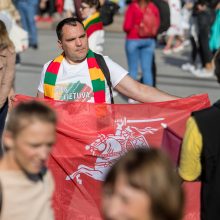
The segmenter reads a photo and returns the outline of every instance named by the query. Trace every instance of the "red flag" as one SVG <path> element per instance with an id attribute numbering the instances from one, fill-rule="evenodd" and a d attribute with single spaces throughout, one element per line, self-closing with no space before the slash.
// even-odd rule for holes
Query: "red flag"
<path id="1" fill-rule="evenodd" d="M 162 141 L 161 147 L 170 155 L 171 160 L 172 160 L 174 165 L 177 166 L 179 165 L 180 153 L 182 142 L 182 138 L 178 135 L 171 129 L 165 125 L 164 124 L 164 129 Z"/>
<path id="2" fill-rule="evenodd" d="M 51 154 L 49 161 L 49 166 L 53 173 L 56 181 L 55 206 L 56 216 L 57 220 L 88 219 L 101 219 L 100 208 L 100 203 L 101 185 L 107 172 L 118 158 L 130 149 L 141 147 L 147 147 L 151 146 L 160 147 L 162 142 L 163 128 L 162 124 L 166 124 L 171 129 L 176 132 L 178 136 L 182 137 L 184 133 L 186 120 L 193 111 L 211 106 L 207 94 L 199 95 L 172 101 L 131 105 L 127 104 L 114 104 L 116 105 L 104 104 L 80 103 L 45 100 L 57 112 L 59 121 L 57 128 L 57 142 Z M 191 215 L 199 216 L 199 194 L 193 197 L 188 193 L 194 185 L 189 183 L 186 189 L 187 203 L 185 213 L 185 220 L 189 220 Z M 19 101 L 30 99 L 31 97 L 17 96 Z M 197 191 L 199 191 L 199 187 L 196 186 Z M 98 114 L 101 110 L 102 114 Z M 200 218 L 192 218 L 195 220 Z"/>

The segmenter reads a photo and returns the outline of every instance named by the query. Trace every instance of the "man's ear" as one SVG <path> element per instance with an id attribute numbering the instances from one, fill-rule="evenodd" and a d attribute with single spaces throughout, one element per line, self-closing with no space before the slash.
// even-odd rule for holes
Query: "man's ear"
<path id="1" fill-rule="evenodd" d="M 2 141 L 3 139 L 3 144 L 5 149 L 8 150 L 6 149 L 10 149 L 14 148 L 14 137 L 12 133 L 13 132 L 5 131 L 4 130 Z"/>
<path id="2" fill-rule="evenodd" d="M 58 43 L 58 47 L 63 50 L 61 41 L 59 40 L 56 42 Z"/>

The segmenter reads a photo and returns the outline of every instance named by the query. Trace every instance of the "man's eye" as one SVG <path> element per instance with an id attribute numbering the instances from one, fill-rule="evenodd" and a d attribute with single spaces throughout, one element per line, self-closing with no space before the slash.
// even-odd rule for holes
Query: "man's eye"
<path id="1" fill-rule="evenodd" d="M 51 147 L 55 144 L 54 143 L 51 143 L 47 144 L 48 149 L 49 148 L 53 148 Z"/>
<path id="2" fill-rule="evenodd" d="M 34 148 L 36 148 L 40 146 L 40 144 L 29 144 Z"/>
<path id="3" fill-rule="evenodd" d="M 68 42 L 74 41 L 76 39 L 74 38 L 70 38 L 72 39 L 67 39 Z"/>

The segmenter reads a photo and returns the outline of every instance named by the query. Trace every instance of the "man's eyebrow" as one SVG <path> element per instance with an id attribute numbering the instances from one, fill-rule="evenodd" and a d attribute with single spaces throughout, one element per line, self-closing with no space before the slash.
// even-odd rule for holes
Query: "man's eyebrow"
<path id="1" fill-rule="evenodd" d="M 76 40 L 77 37 L 69 37 L 71 38 L 67 38 L 66 41 L 71 41 Z M 86 36 L 86 33 L 83 34 L 78 37 L 78 38 L 82 38 Z"/>
<path id="2" fill-rule="evenodd" d="M 66 39 L 66 41 L 72 41 L 76 39 L 76 38 L 73 37 L 71 38 Z"/>
<path id="3" fill-rule="evenodd" d="M 80 34 L 79 38 L 85 37 L 86 35 L 86 33 L 85 33 L 81 35 Z"/>

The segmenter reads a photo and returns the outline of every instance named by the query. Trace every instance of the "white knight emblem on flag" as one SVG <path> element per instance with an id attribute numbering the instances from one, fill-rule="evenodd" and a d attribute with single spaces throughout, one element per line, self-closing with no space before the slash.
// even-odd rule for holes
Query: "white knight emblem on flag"
<path id="1" fill-rule="evenodd" d="M 78 184 L 82 184 L 81 174 L 84 174 L 94 179 L 99 181 L 103 181 L 107 172 L 119 158 L 121 156 L 129 150 L 137 148 L 146 147 L 150 147 L 144 135 L 147 134 L 154 134 L 158 129 L 150 127 L 141 128 L 141 129 L 133 126 L 129 126 L 128 124 L 143 123 L 155 122 L 164 120 L 164 118 L 147 119 L 139 120 L 128 120 L 124 119 L 116 120 L 116 129 L 115 134 L 107 134 L 109 135 L 100 134 L 94 142 L 89 145 L 85 145 L 85 149 L 93 155 L 98 157 L 95 162 L 94 167 L 90 167 L 82 164 L 78 166 L 77 170 L 71 174 L 66 177 L 66 180 L 75 180 Z"/>

